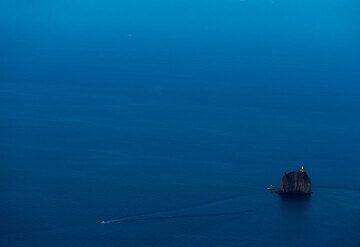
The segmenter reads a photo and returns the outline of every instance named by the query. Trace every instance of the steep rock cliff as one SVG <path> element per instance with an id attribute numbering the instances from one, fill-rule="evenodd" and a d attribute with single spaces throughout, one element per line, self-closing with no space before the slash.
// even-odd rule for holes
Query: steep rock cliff
<path id="1" fill-rule="evenodd" d="M 298 171 L 294 171 L 289 173 L 285 173 L 283 177 L 282 176 L 282 181 L 279 187 L 278 192 L 280 194 L 298 194 L 309 195 L 312 193 L 311 188 L 311 182 L 310 178 L 304 168 L 303 167 Z"/>

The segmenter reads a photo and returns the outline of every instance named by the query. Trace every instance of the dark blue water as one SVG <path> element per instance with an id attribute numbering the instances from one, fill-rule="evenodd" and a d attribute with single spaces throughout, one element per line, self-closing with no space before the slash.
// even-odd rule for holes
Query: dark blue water
<path id="1" fill-rule="evenodd" d="M 4 1 L 0 5 L 0 246 L 90 246 L 360 246 L 360 175 L 359 157 L 360 123 L 359 18 L 360 4 L 356 1 L 287 1 L 283 0 L 205 1 L 68 1 Z M 309 200 L 286 200 L 265 191 L 268 184 L 278 184 L 284 171 L 297 170 L 302 164 L 313 180 L 314 195 Z M 109 224 L 99 224 L 103 220 L 119 220 Z"/>

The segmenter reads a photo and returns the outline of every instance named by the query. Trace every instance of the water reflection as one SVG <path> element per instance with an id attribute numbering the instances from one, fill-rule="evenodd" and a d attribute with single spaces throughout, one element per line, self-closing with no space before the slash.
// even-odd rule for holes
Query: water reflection
<path id="1" fill-rule="evenodd" d="M 291 241 L 291 242 L 296 241 L 301 238 L 308 234 L 309 216 L 309 211 L 311 204 L 311 196 L 279 196 L 279 211 L 280 209 L 279 215 L 281 231 L 282 230 L 288 234 L 284 237 Z"/>

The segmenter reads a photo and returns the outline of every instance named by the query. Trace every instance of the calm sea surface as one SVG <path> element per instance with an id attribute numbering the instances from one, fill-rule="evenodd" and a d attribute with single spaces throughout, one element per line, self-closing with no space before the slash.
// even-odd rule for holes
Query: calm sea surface
<path id="1" fill-rule="evenodd" d="M 149 1 L 85 1 L 77 0 L 54 3 L 21 1 L 17 4 L 6 1 L 0 2 L 0 55 L 0 246 L 8 247 L 147 246 L 360 246 L 360 158 L 360 83 L 359 60 L 360 55 L 359 4 L 355 1 L 252 1 Z M 283 172 L 298 169 L 303 164 L 312 178 L 314 194 L 307 200 L 285 200 L 265 190 L 269 184 L 279 185 Z M 100 224 L 104 220 L 109 224 Z"/>

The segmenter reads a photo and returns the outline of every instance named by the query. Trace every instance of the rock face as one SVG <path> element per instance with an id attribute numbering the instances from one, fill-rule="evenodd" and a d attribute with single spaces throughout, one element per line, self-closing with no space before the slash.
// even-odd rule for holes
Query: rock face
<path id="1" fill-rule="evenodd" d="M 303 195 L 309 195 L 312 193 L 311 188 L 311 182 L 310 178 L 304 168 L 303 167 L 298 171 L 294 171 L 289 173 L 285 173 L 282 179 L 282 181 L 279 187 L 278 192 L 279 194 L 286 195 L 298 194 Z"/>

